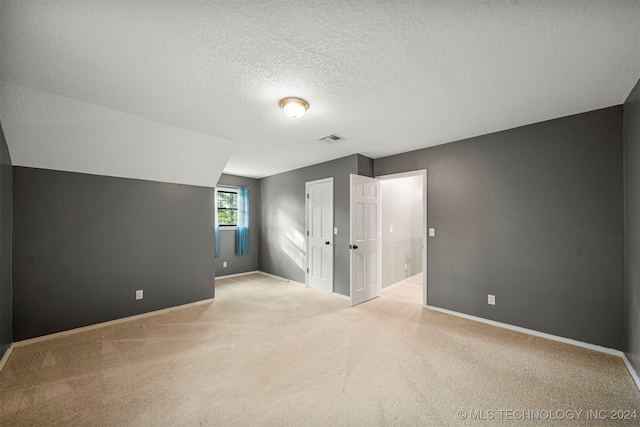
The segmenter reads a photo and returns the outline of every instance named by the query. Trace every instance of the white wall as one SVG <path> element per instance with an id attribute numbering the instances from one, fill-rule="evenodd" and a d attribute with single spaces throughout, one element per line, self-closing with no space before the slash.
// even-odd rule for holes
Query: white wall
<path id="1" fill-rule="evenodd" d="M 418 176 L 381 180 L 382 202 L 382 286 L 385 287 L 422 272 L 422 264 L 423 212 L 424 208 L 423 197 L 423 176 Z"/>

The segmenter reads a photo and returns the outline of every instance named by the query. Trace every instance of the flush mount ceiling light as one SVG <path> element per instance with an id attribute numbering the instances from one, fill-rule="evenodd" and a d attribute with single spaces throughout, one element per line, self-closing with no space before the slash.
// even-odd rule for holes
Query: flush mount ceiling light
<path id="1" fill-rule="evenodd" d="M 299 98 L 293 97 L 288 97 L 280 100 L 279 105 L 283 110 L 288 117 L 293 118 L 298 118 L 304 115 L 304 114 L 309 107 L 309 104 L 304 100 Z"/>

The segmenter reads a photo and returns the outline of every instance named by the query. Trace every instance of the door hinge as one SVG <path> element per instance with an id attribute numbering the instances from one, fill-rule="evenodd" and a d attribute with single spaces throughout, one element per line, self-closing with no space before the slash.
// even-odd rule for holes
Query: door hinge
<path id="1" fill-rule="evenodd" d="M 309 193 L 307 193 L 306 196 L 307 199 L 311 198 L 310 197 Z"/>
<path id="2" fill-rule="evenodd" d="M 307 229 L 306 234 L 308 237 L 310 234 L 310 233 Z"/>
<path id="3" fill-rule="evenodd" d="M 309 268 L 306 269 L 308 275 L 309 272 Z"/>

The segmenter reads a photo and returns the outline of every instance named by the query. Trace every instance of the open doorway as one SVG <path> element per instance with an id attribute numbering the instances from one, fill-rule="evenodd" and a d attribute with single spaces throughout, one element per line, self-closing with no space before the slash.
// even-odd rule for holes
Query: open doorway
<path id="1" fill-rule="evenodd" d="M 392 286 L 408 282 L 418 282 L 422 284 L 422 303 L 426 308 L 427 288 L 427 206 L 426 202 L 427 176 L 426 170 L 419 170 L 410 172 L 376 177 L 380 182 L 382 201 L 382 235 L 382 291 Z"/>

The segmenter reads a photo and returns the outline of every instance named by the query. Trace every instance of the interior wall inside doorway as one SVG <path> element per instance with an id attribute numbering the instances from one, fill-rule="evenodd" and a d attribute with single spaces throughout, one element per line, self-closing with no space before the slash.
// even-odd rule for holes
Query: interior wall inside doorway
<path id="1" fill-rule="evenodd" d="M 382 206 L 382 288 L 386 287 L 422 272 L 423 268 L 422 246 L 423 242 L 423 211 L 425 205 L 423 201 L 423 175 L 381 180 Z"/>

